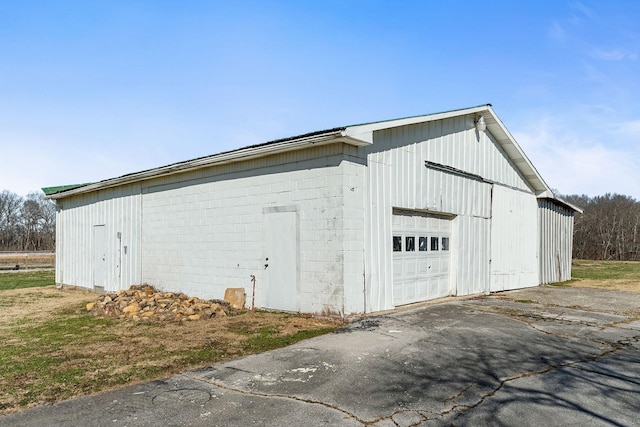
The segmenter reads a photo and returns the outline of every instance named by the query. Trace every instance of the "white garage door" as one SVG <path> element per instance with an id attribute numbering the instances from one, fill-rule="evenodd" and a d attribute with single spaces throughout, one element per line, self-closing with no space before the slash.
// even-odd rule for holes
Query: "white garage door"
<path id="1" fill-rule="evenodd" d="M 393 297 L 394 305 L 400 305 L 442 297 L 450 294 L 449 278 L 450 264 L 450 252 L 451 219 L 415 212 L 393 211 Z"/>

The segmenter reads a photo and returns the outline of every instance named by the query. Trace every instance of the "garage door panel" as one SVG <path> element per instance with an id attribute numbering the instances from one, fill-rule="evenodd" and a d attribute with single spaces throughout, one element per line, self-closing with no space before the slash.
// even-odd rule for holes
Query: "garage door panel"
<path id="1" fill-rule="evenodd" d="M 417 290 L 416 297 L 417 297 L 421 299 L 425 299 L 428 298 L 429 292 L 429 282 L 426 280 L 419 280 L 416 284 L 416 292 Z"/>
<path id="2" fill-rule="evenodd" d="M 416 260 L 414 259 L 410 259 L 408 260 L 404 260 L 403 263 L 403 277 L 409 276 L 413 276 L 417 274 L 416 265 Z"/>
<path id="3" fill-rule="evenodd" d="M 397 278 L 402 278 L 403 276 L 402 260 L 400 260 L 394 259 L 393 264 L 393 269 L 394 267 L 393 273 L 394 279 Z"/>
<path id="4" fill-rule="evenodd" d="M 427 260 L 420 259 L 418 262 L 419 267 L 418 268 L 419 273 L 423 274 L 427 274 L 429 271 L 430 262 Z"/>

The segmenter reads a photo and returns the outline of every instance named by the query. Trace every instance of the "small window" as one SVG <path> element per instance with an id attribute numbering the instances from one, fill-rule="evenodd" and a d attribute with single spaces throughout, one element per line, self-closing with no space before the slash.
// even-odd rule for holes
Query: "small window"
<path id="1" fill-rule="evenodd" d="M 410 252 L 416 251 L 415 250 L 415 237 L 413 236 L 407 236 L 406 238 L 406 242 L 405 251 Z"/>
<path id="2" fill-rule="evenodd" d="M 439 238 L 434 236 L 432 236 L 431 239 L 431 251 L 438 251 L 439 249 Z"/>
<path id="3" fill-rule="evenodd" d="M 442 237 L 441 248 L 442 251 L 448 251 L 449 249 L 449 237 Z"/>
<path id="4" fill-rule="evenodd" d="M 428 237 L 424 236 L 420 236 L 419 239 L 419 251 L 427 251 L 428 249 Z"/>
<path id="5" fill-rule="evenodd" d="M 400 252 L 402 249 L 402 237 L 400 236 L 393 236 L 393 251 L 396 252 Z"/>

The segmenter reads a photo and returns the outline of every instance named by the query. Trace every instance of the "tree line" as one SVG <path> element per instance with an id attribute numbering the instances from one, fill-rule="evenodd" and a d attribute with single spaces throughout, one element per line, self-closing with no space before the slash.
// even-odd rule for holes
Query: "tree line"
<path id="1" fill-rule="evenodd" d="M 0 251 L 34 251 L 55 250 L 55 222 L 56 206 L 52 201 L 45 199 L 44 194 L 40 192 L 33 192 L 24 197 L 12 192 L 5 190 L 0 193 Z"/>
<path id="2" fill-rule="evenodd" d="M 574 223 L 573 257 L 580 259 L 607 260 L 621 260 L 636 261 L 640 260 L 640 202 L 629 196 L 608 193 L 602 196 L 590 197 L 586 195 L 578 195 L 560 196 L 565 200 L 583 209 L 583 214 L 576 213 Z"/>

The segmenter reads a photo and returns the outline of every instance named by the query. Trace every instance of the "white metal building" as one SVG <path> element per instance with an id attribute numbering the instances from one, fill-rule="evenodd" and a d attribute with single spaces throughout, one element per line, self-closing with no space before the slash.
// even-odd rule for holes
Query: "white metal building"
<path id="1" fill-rule="evenodd" d="M 452 295 L 468 295 L 533 286 L 570 279 L 573 219 L 576 208 L 556 198 L 489 104 L 467 109 L 331 129 L 252 146 L 80 186 L 43 189 L 58 205 L 56 283 L 106 291 L 126 290 L 131 284 L 150 283 L 158 288 L 206 298 L 222 298 L 227 287 L 244 287 L 251 298 L 253 275 L 256 279 L 255 306 L 273 309 L 340 315 L 384 310 L 405 304 Z"/>

